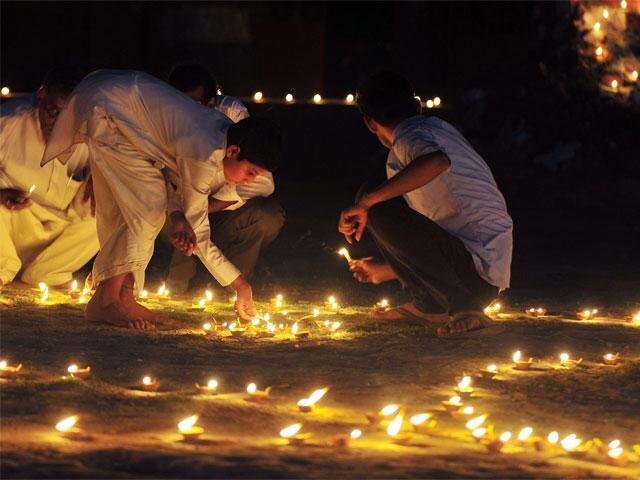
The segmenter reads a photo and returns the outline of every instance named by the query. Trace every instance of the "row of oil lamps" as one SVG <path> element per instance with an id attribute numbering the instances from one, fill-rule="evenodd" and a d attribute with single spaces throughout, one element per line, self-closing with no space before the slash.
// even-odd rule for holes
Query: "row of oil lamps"
<path id="1" fill-rule="evenodd" d="M 465 427 L 475 441 L 484 446 L 489 453 L 499 454 L 507 444 L 522 448 L 530 447 L 540 452 L 558 453 L 565 452 L 572 456 L 580 458 L 585 457 L 593 450 L 606 455 L 608 463 L 615 466 L 624 466 L 634 457 L 625 452 L 619 440 L 613 440 L 606 444 L 597 438 L 585 442 L 573 432 L 562 439 L 558 431 L 553 431 L 544 438 L 534 435 L 534 429 L 529 426 L 523 427 L 515 437 L 511 431 L 496 433 L 493 425 L 486 423 L 489 415 L 485 413 L 465 421 Z M 371 426 L 385 428 L 391 442 L 400 445 L 410 445 L 415 434 L 429 434 L 436 428 L 437 421 L 433 413 L 422 412 L 413 415 L 408 419 L 412 430 L 407 430 L 404 426 L 405 411 L 397 404 L 391 404 L 384 407 L 377 412 L 367 413 L 366 417 Z M 473 393 L 472 380 L 470 376 L 462 376 L 454 390 L 456 395 L 442 402 L 445 412 L 451 415 L 460 413 L 468 417 L 475 413 L 473 406 L 463 406 L 462 399 L 470 399 Z M 205 430 L 197 424 L 199 415 L 193 415 L 177 423 L 178 430 L 185 442 L 198 442 Z M 292 445 L 301 445 L 312 438 L 312 433 L 302 432 L 303 423 L 295 423 L 280 430 L 280 437 Z M 81 439 L 85 435 L 77 425 L 79 417 L 75 415 L 66 418 L 57 423 L 56 430 L 65 437 L 73 439 Z M 309 396 L 298 401 L 297 405 L 300 412 L 307 413 L 313 412 L 316 405 L 330 389 L 326 387 L 314 391 Z M 345 447 L 363 436 L 362 429 L 354 429 L 348 434 L 335 435 L 328 444 L 334 447 Z M 260 390 L 252 383 L 247 386 L 248 400 L 263 402 L 269 400 L 270 388 Z M 216 394 L 218 383 L 211 379 L 206 386 L 195 385 L 198 393 Z M 150 377 L 143 378 L 143 390 L 156 391 L 159 383 Z M 82 370 L 73 365 L 67 371 L 76 375 Z M 487 371 L 496 372 L 495 366 L 480 371 Z M 635 445 L 634 450 L 640 454 L 640 445 Z"/>

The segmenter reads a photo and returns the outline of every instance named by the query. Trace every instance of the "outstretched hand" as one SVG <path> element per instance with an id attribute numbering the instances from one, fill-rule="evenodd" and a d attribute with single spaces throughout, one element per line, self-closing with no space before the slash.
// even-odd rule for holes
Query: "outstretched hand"
<path id="1" fill-rule="evenodd" d="M 231 285 L 236 290 L 236 296 L 235 309 L 240 319 L 249 321 L 254 319 L 258 315 L 252 297 L 252 287 L 241 274 Z"/>
<path id="2" fill-rule="evenodd" d="M 348 242 L 352 245 L 354 234 L 356 241 L 360 241 L 364 232 L 368 219 L 368 208 L 358 203 L 341 212 L 338 227 L 339 232 L 343 234 Z"/>
<path id="3" fill-rule="evenodd" d="M 184 216 L 182 212 L 174 211 L 171 215 L 171 229 L 170 240 L 173 246 L 187 256 L 191 256 L 195 250 L 197 243 L 197 238 L 191 226 Z"/>

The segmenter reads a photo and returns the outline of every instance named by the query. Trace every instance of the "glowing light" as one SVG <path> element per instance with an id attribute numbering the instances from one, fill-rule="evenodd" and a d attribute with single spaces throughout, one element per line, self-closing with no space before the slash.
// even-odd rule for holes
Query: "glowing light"
<path id="1" fill-rule="evenodd" d="M 569 361 L 570 357 L 568 353 L 561 353 L 560 356 L 560 361 L 563 363 L 565 363 Z"/>
<path id="2" fill-rule="evenodd" d="M 626 9 L 628 5 L 627 1 L 625 0 L 621 0 L 620 5 L 622 9 Z"/>
<path id="3" fill-rule="evenodd" d="M 256 318 L 252 320 L 252 325 L 254 326 L 258 326 L 260 323 L 260 319 L 258 318 Z"/>
<path id="4" fill-rule="evenodd" d="M 472 380 L 470 376 L 464 376 L 458 384 L 458 388 L 461 390 L 468 388 L 471 384 L 471 380 Z"/>
<path id="5" fill-rule="evenodd" d="M 67 368 L 68 373 L 77 373 L 78 369 L 78 366 L 76 364 L 72 364 Z"/>
<path id="6" fill-rule="evenodd" d="M 212 329 L 212 324 L 209 322 L 205 323 L 204 323 L 202 327 L 204 330 L 209 331 Z"/>
<path id="7" fill-rule="evenodd" d="M 349 104 L 353 103 L 355 99 L 353 94 L 348 94 L 346 97 L 346 102 Z"/>
<path id="8" fill-rule="evenodd" d="M 491 364 L 487 366 L 486 369 L 489 372 L 497 372 L 497 366 L 495 364 Z"/>
<path id="9" fill-rule="evenodd" d="M 639 77 L 639 72 L 636 70 L 634 70 L 631 75 L 632 79 L 635 81 L 637 81 Z"/>
<path id="10" fill-rule="evenodd" d="M 462 413 L 466 415 L 470 415 L 474 413 L 475 410 L 473 406 L 466 406 L 462 411 Z"/>
<path id="11" fill-rule="evenodd" d="M 456 405 L 461 405 L 461 397 L 459 396 L 453 396 L 449 398 L 449 403 Z"/>
<path id="12" fill-rule="evenodd" d="M 145 376 L 142 381 L 143 384 L 146 385 L 151 385 L 153 383 L 153 379 L 149 376 Z"/>
<path id="13" fill-rule="evenodd" d="M 479 427 L 481 428 L 477 428 L 472 431 L 472 436 L 477 439 L 481 439 L 483 437 L 487 434 L 487 429 L 483 427 Z"/>
<path id="14" fill-rule="evenodd" d="M 331 324 L 331 331 L 333 332 L 337 331 L 340 327 L 342 322 L 336 321 Z"/>
<path id="15" fill-rule="evenodd" d="M 315 94 L 313 97 L 313 99 L 314 103 L 318 104 L 322 102 L 322 98 L 320 94 Z"/>
<path id="16" fill-rule="evenodd" d="M 426 107 L 430 109 L 434 107 L 434 101 L 430 99 L 426 101 Z"/>
<path id="17" fill-rule="evenodd" d="M 71 287 L 71 291 L 73 292 L 77 290 L 78 288 L 78 284 L 77 280 L 74 279 L 72 282 Z"/>
<path id="18" fill-rule="evenodd" d="M 621 456 L 623 452 L 623 448 L 619 447 L 618 448 L 614 448 L 609 450 L 608 452 L 608 456 L 615 459 L 620 457 Z"/>
<path id="19" fill-rule="evenodd" d="M 144 299 L 148 298 L 148 291 L 146 290 L 142 290 L 139 295 L 140 298 Z"/>
<path id="20" fill-rule="evenodd" d="M 189 430 L 194 427 L 199 417 L 198 415 L 194 415 L 185 419 L 178 423 L 178 428 L 180 432 L 184 432 Z"/>
<path id="21" fill-rule="evenodd" d="M 58 422 L 55 427 L 59 432 L 67 432 L 74 427 L 74 426 L 77 422 L 79 418 L 79 417 L 75 415 L 66 418 Z"/>
<path id="22" fill-rule="evenodd" d="M 215 389 L 218 387 L 218 383 L 217 380 L 213 379 L 210 379 L 207 384 L 207 387 L 211 389 Z"/>
<path id="23" fill-rule="evenodd" d="M 263 97 L 263 93 L 260 91 L 256 91 L 253 96 L 254 100 L 258 102 L 262 101 Z"/>
<path id="24" fill-rule="evenodd" d="M 517 437 L 519 441 L 523 442 L 527 440 L 531 435 L 533 432 L 533 428 L 531 427 L 525 427 L 519 432 L 518 437 Z"/>
<path id="25" fill-rule="evenodd" d="M 299 323 L 295 322 L 291 329 L 292 333 L 295 334 L 298 332 L 299 328 L 298 324 Z"/>
<path id="26" fill-rule="evenodd" d="M 598 57 L 602 56 L 604 51 L 602 47 L 600 46 L 596 48 L 596 54 Z"/>
<path id="27" fill-rule="evenodd" d="M 608 447 L 611 449 L 616 449 L 620 447 L 621 443 L 621 441 L 617 439 L 612 441 L 608 444 Z"/>
<path id="28" fill-rule="evenodd" d="M 1 361 L 0 362 L 0 369 L 6 369 L 8 364 L 7 365 L 7 361 L 3 360 Z"/>
<path id="29" fill-rule="evenodd" d="M 522 356 L 521 351 L 517 350 L 513 355 L 513 357 L 512 357 L 514 362 L 518 362 L 521 360 Z"/>
<path id="30" fill-rule="evenodd" d="M 476 429 L 482 425 L 488 416 L 487 414 L 483 414 L 470 420 L 466 422 L 465 427 L 470 430 Z"/>
<path id="31" fill-rule="evenodd" d="M 333 296 L 329 296 L 328 298 L 328 302 L 333 304 L 336 303 L 336 298 Z"/>
<path id="32" fill-rule="evenodd" d="M 413 425 L 420 425 L 427 421 L 431 416 L 429 413 L 420 413 L 422 414 L 417 414 L 411 417 L 409 422 Z"/>
<path id="33" fill-rule="evenodd" d="M 499 438 L 501 442 L 505 443 L 509 441 L 510 440 L 512 436 L 511 432 L 507 432 L 509 431 L 502 433 Z"/>
<path id="34" fill-rule="evenodd" d="M 325 388 L 315 390 L 308 398 L 309 402 L 313 404 L 317 403 L 320 399 L 324 397 L 324 395 L 328 392 L 329 388 L 327 387 L 323 387 Z"/>
<path id="35" fill-rule="evenodd" d="M 603 14 L 603 18 L 608 19 L 610 15 L 608 9 L 604 9 Z"/>
<path id="36" fill-rule="evenodd" d="M 392 420 L 388 426 L 386 431 L 389 436 L 396 436 L 400 431 L 402 427 L 403 420 L 403 416 L 399 414 Z"/>
<path id="37" fill-rule="evenodd" d="M 583 441 L 574 434 L 571 434 L 565 438 L 560 442 L 562 447 L 566 450 L 570 451 L 576 449 L 582 442 Z"/>
<path id="38" fill-rule="evenodd" d="M 202 309 L 204 309 L 206 306 L 206 300 L 204 299 L 200 299 L 198 303 L 198 307 Z"/>
<path id="39" fill-rule="evenodd" d="M 351 263 L 352 259 L 347 249 L 343 247 L 338 252 L 340 255 L 344 256 L 347 261 Z"/>
<path id="40" fill-rule="evenodd" d="M 296 423 L 284 428 L 280 431 L 280 436 L 283 438 L 290 438 L 297 434 L 300 430 L 302 428 L 302 424 L 300 423 Z"/>
<path id="41" fill-rule="evenodd" d="M 594 31 L 600 31 L 601 27 L 601 26 L 600 22 L 596 22 L 594 25 Z"/>
<path id="42" fill-rule="evenodd" d="M 0 89 L 0 93 L 4 96 L 8 96 L 11 93 L 9 87 L 8 87 L 5 86 Z"/>
<path id="43" fill-rule="evenodd" d="M 441 98 L 439 97 L 434 97 L 433 102 L 434 106 L 438 107 L 441 103 Z"/>
<path id="44" fill-rule="evenodd" d="M 355 429 L 351 431 L 350 436 L 353 440 L 358 439 L 362 437 L 362 431 L 358 429 Z"/>
<path id="45" fill-rule="evenodd" d="M 205 293 L 205 297 L 207 301 L 211 302 L 213 299 L 213 294 L 210 290 L 206 290 Z"/>
<path id="46" fill-rule="evenodd" d="M 246 389 L 247 393 L 252 394 L 256 392 L 257 391 L 257 387 L 255 383 L 250 383 L 247 387 Z"/>
<path id="47" fill-rule="evenodd" d="M 396 413 L 399 409 L 399 405 L 395 404 L 391 404 L 384 407 L 380 410 L 380 414 L 383 416 L 390 416 Z"/>
<path id="48" fill-rule="evenodd" d="M 617 89 L 618 87 L 618 80 L 615 79 L 611 81 L 611 84 L 610 84 L 613 89 Z"/>
<path id="49" fill-rule="evenodd" d="M 40 300 L 41 303 L 43 303 L 48 299 L 49 295 L 49 290 L 47 285 L 43 282 L 39 282 L 38 287 L 39 285 L 39 288 L 42 293 Z"/>
<path id="50" fill-rule="evenodd" d="M 547 437 L 548 442 L 552 444 L 557 444 L 560 438 L 559 435 L 560 434 L 556 431 L 551 431 Z"/>
<path id="51" fill-rule="evenodd" d="M 285 96 L 285 101 L 289 103 L 293 102 L 294 98 L 292 94 L 291 93 L 287 93 Z"/>
<path id="52" fill-rule="evenodd" d="M 318 308 L 314 308 L 313 311 L 313 315 L 315 316 L 319 316 L 320 314 L 320 310 Z"/>

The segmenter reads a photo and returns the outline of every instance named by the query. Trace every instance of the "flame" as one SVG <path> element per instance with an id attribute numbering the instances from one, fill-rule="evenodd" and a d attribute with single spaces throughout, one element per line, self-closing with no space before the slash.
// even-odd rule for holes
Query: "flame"
<path id="1" fill-rule="evenodd" d="M 583 441 L 574 434 L 571 434 L 565 438 L 560 442 L 562 446 L 565 450 L 573 450 L 579 446 L 582 442 Z"/>
<path id="2" fill-rule="evenodd" d="M 531 435 L 533 432 L 533 428 L 527 426 L 520 431 L 517 437 L 519 441 L 523 442 L 527 440 Z"/>
<path id="3" fill-rule="evenodd" d="M 267 326 L 268 331 L 271 332 L 275 332 L 276 328 L 276 326 L 274 324 L 270 323 L 268 323 Z"/>
<path id="4" fill-rule="evenodd" d="M 291 93 L 287 93 L 285 96 L 285 100 L 288 102 L 293 102 L 294 97 L 293 96 Z"/>
<path id="5" fill-rule="evenodd" d="M 256 392 L 257 391 L 257 387 L 255 383 L 251 383 L 247 386 L 246 391 L 250 394 L 252 394 Z"/>
<path id="6" fill-rule="evenodd" d="M 237 323 L 236 322 L 232 322 L 229 326 L 229 330 L 233 330 L 234 329 L 237 327 Z"/>
<path id="7" fill-rule="evenodd" d="M 339 329 L 341 325 L 341 322 L 337 321 L 331 324 L 331 331 L 335 331 Z"/>
<path id="8" fill-rule="evenodd" d="M 611 449 L 616 449 L 620 447 L 621 443 L 621 441 L 617 439 L 612 441 L 608 444 L 608 447 Z"/>
<path id="9" fill-rule="evenodd" d="M 380 409 L 380 414 L 383 416 L 390 416 L 397 412 L 399 408 L 400 407 L 396 404 L 390 404 Z"/>
<path id="10" fill-rule="evenodd" d="M 150 385 L 154 382 L 153 381 L 152 377 L 148 376 L 146 376 L 142 379 L 142 383 L 145 385 Z"/>
<path id="11" fill-rule="evenodd" d="M 314 104 L 315 103 L 320 103 L 322 100 L 322 98 L 320 94 L 316 93 L 313 97 Z"/>
<path id="12" fill-rule="evenodd" d="M 417 414 L 411 417 L 409 422 L 413 425 L 419 425 L 427 421 L 431 416 L 429 413 L 420 413 L 422 414 Z"/>
<path id="13" fill-rule="evenodd" d="M 77 280 L 74 279 L 72 282 L 71 287 L 71 291 L 74 292 L 78 289 L 78 284 Z"/>
<path id="14" fill-rule="evenodd" d="M 507 432 L 509 431 L 502 433 L 499 438 L 501 442 L 505 443 L 509 441 L 510 440 L 512 436 L 511 432 Z"/>
<path id="15" fill-rule="evenodd" d="M 456 405 L 461 405 L 461 397 L 459 396 L 453 396 L 449 398 L 449 403 Z"/>
<path id="16" fill-rule="evenodd" d="M 211 389 L 214 389 L 218 387 L 218 383 L 217 380 L 213 379 L 210 379 L 207 384 L 207 387 Z"/>
<path id="17" fill-rule="evenodd" d="M 39 282 L 38 286 L 42 294 L 41 299 L 40 297 L 40 302 L 43 303 L 48 299 L 49 294 L 49 290 L 47 284 L 43 282 Z"/>
<path id="18" fill-rule="evenodd" d="M 284 428 L 280 431 L 280 436 L 284 438 L 290 438 L 297 434 L 300 429 L 302 428 L 302 424 L 300 423 L 296 423 Z"/>
<path id="19" fill-rule="evenodd" d="M 205 292 L 205 296 L 206 300 L 210 302 L 211 301 L 213 300 L 213 294 L 210 290 L 206 290 Z"/>
<path id="20" fill-rule="evenodd" d="M 623 451 L 623 448 L 619 447 L 617 448 L 613 448 L 608 451 L 608 456 L 612 458 L 618 458 L 622 455 Z"/>
<path id="21" fill-rule="evenodd" d="M 67 368 L 68 373 L 76 373 L 78 371 L 78 367 L 77 364 L 72 364 Z"/>
<path id="22" fill-rule="evenodd" d="M 513 355 L 513 361 L 516 362 L 520 361 L 522 357 L 521 351 L 517 350 Z"/>
<path id="23" fill-rule="evenodd" d="M 35 191 L 36 187 L 35 183 L 34 185 L 33 183 L 29 190 L 29 195 L 31 194 Z"/>
<path id="24" fill-rule="evenodd" d="M 435 98 L 434 96 L 433 102 L 436 107 L 440 105 L 441 103 L 441 98 L 436 96 Z"/>
<path id="25" fill-rule="evenodd" d="M 474 438 L 479 439 L 485 436 L 487 432 L 487 429 L 482 427 L 481 427 L 473 430 L 472 433 L 471 433 Z"/>
<path id="26" fill-rule="evenodd" d="M 458 384 L 458 388 L 461 390 L 468 388 L 470 385 L 472 380 L 470 376 L 464 376 Z"/>
<path id="27" fill-rule="evenodd" d="M 263 93 L 260 91 L 258 91 L 254 93 L 253 97 L 255 101 L 261 101 L 263 98 Z"/>
<path id="28" fill-rule="evenodd" d="M 389 306 L 389 303 L 387 299 L 383 299 L 378 302 L 378 303 L 381 307 L 385 307 L 385 308 Z"/>
<path id="29" fill-rule="evenodd" d="M 205 308 L 206 304 L 206 300 L 204 299 L 200 299 L 198 303 L 199 308 Z"/>
<path id="30" fill-rule="evenodd" d="M 327 387 L 323 387 L 325 388 L 315 390 L 308 398 L 312 405 L 316 403 L 328 392 L 329 388 Z"/>
<path id="31" fill-rule="evenodd" d="M 601 26 L 600 22 L 596 22 L 594 25 L 594 31 L 600 31 L 601 27 Z"/>
<path id="32" fill-rule="evenodd" d="M 609 353 L 605 355 L 604 358 L 608 360 L 613 360 L 615 358 L 613 354 Z"/>
<path id="33" fill-rule="evenodd" d="M 312 404 L 309 398 L 303 398 L 297 402 L 297 405 L 300 407 L 308 407 L 312 405 Z"/>
<path id="34" fill-rule="evenodd" d="M 204 323 L 202 327 L 203 327 L 204 330 L 208 331 L 212 329 L 212 324 L 209 322 L 205 322 L 207 323 Z"/>
<path id="35" fill-rule="evenodd" d="M 362 434 L 362 431 L 358 429 L 355 429 L 351 431 L 350 436 L 353 440 L 361 438 Z"/>
<path id="36" fill-rule="evenodd" d="M 560 361 L 563 363 L 565 363 L 569 361 L 570 357 L 568 353 L 561 353 L 560 356 Z"/>
<path id="37" fill-rule="evenodd" d="M 179 431 L 183 432 L 188 430 L 192 428 L 196 423 L 199 417 L 198 415 L 193 415 L 178 423 L 178 427 Z"/>
<path id="38" fill-rule="evenodd" d="M 484 422 L 488 416 L 487 414 L 483 414 L 468 421 L 465 425 L 467 429 L 472 430 L 477 428 L 481 426 Z"/>
<path id="39" fill-rule="evenodd" d="M 66 432 L 70 430 L 77 422 L 79 418 L 79 417 L 75 415 L 66 418 L 57 423 L 55 429 L 61 432 Z"/>
<path id="40" fill-rule="evenodd" d="M 143 298 L 148 298 L 148 291 L 146 290 L 142 290 L 140 293 L 139 297 L 145 299 Z"/>
<path id="41" fill-rule="evenodd" d="M 474 413 L 475 410 L 473 406 L 466 406 L 462 411 L 462 413 L 466 415 L 470 415 Z"/>
<path id="42" fill-rule="evenodd" d="M 314 308 L 313 311 L 313 315 L 315 316 L 319 316 L 320 314 L 320 310 L 318 308 Z M 640 316 L 640 313 L 639 314 Z"/>
<path id="43" fill-rule="evenodd" d="M 298 328 L 298 324 L 299 323 L 295 322 L 291 329 L 292 333 L 294 334 L 298 332 L 299 326 Z"/>
<path id="44" fill-rule="evenodd" d="M 351 259 L 350 255 L 347 249 L 343 247 L 337 253 L 343 256 L 348 260 L 346 261 L 350 261 Z"/>
<path id="45" fill-rule="evenodd" d="M 0 369 L 6 369 L 8 364 L 6 360 L 2 360 L 1 362 L 0 360 Z"/>
<path id="46" fill-rule="evenodd" d="M 263 318 L 265 322 L 269 322 L 271 318 L 271 315 L 268 313 L 266 313 L 263 317 Z"/>
<path id="47" fill-rule="evenodd" d="M 165 283 L 163 282 L 161 286 L 158 288 L 157 293 L 160 296 L 164 295 L 167 291 Z"/>
<path id="48" fill-rule="evenodd" d="M 633 316 L 633 320 L 635 324 L 636 323 L 640 324 L 640 311 L 639 311 Z"/>
<path id="49" fill-rule="evenodd" d="M 497 372 L 497 366 L 495 364 L 491 364 L 486 367 L 486 369 L 487 371 L 492 372 Z"/>
<path id="50" fill-rule="evenodd" d="M 400 431 L 402 426 L 403 420 L 403 416 L 399 413 L 392 421 L 387 428 L 387 434 L 390 436 L 396 436 Z"/>
<path id="51" fill-rule="evenodd" d="M 352 94 L 348 94 L 346 97 L 346 102 L 349 103 L 353 103 L 354 99 L 354 95 Z"/>
<path id="52" fill-rule="evenodd" d="M 256 318 L 252 320 L 252 325 L 257 326 L 260 324 L 260 319 L 258 318 Z"/>
<path id="53" fill-rule="evenodd" d="M 559 440 L 559 434 L 557 431 L 553 431 L 548 435 L 547 439 L 549 443 L 553 444 L 557 444 Z"/>

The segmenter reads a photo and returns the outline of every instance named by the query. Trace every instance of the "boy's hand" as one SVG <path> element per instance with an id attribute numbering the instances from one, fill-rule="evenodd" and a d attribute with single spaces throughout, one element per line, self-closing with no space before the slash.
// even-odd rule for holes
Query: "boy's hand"
<path id="1" fill-rule="evenodd" d="M 338 227 L 339 232 L 344 235 L 346 240 L 351 244 L 353 243 L 353 238 L 354 233 L 356 241 L 360 241 L 368 220 L 368 207 L 358 203 L 341 212 Z"/>
<path id="2" fill-rule="evenodd" d="M 349 268 L 353 273 L 353 275 L 359 282 L 366 283 L 378 284 L 392 280 L 397 279 L 396 275 L 388 264 L 377 262 L 371 257 L 365 257 L 360 259 L 354 259 L 349 262 Z"/>
<path id="3" fill-rule="evenodd" d="M 230 285 L 235 289 L 237 298 L 236 297 L 235 309 L 239 317 L 243 320 L 252 320 L 258 315 L 252 298 L 252 286 L 246 281 L 242 275 L 241 275 Z"/>
<path id="4" fill-rule="evenodd" d="M 31 205 L 31 200 L 26 192 L 16 189 L 0 189 L 0 203 L 5 207 L 10 210 L 14 211 L 18 211 L 28 207 Z"/>
<path id="5" fill-rule="evenodd" d="M 90 175 L 87 179 L 82 197 L 82 203 L 87 203 L 85 202 L 90 201 L 90 208 L 91 216 L 95 218 L 96 208 L 96 204 L 92 178 Z"/>
<path id="6" fill-rule="evenodd" d="M 186 255 L 191 256 L 196 248 L 197 240 L 195 233 L 181 211 L 173 211 L 170 216 L 171 222 L 171 229 L 170 240 L 174 247 Z"/>

